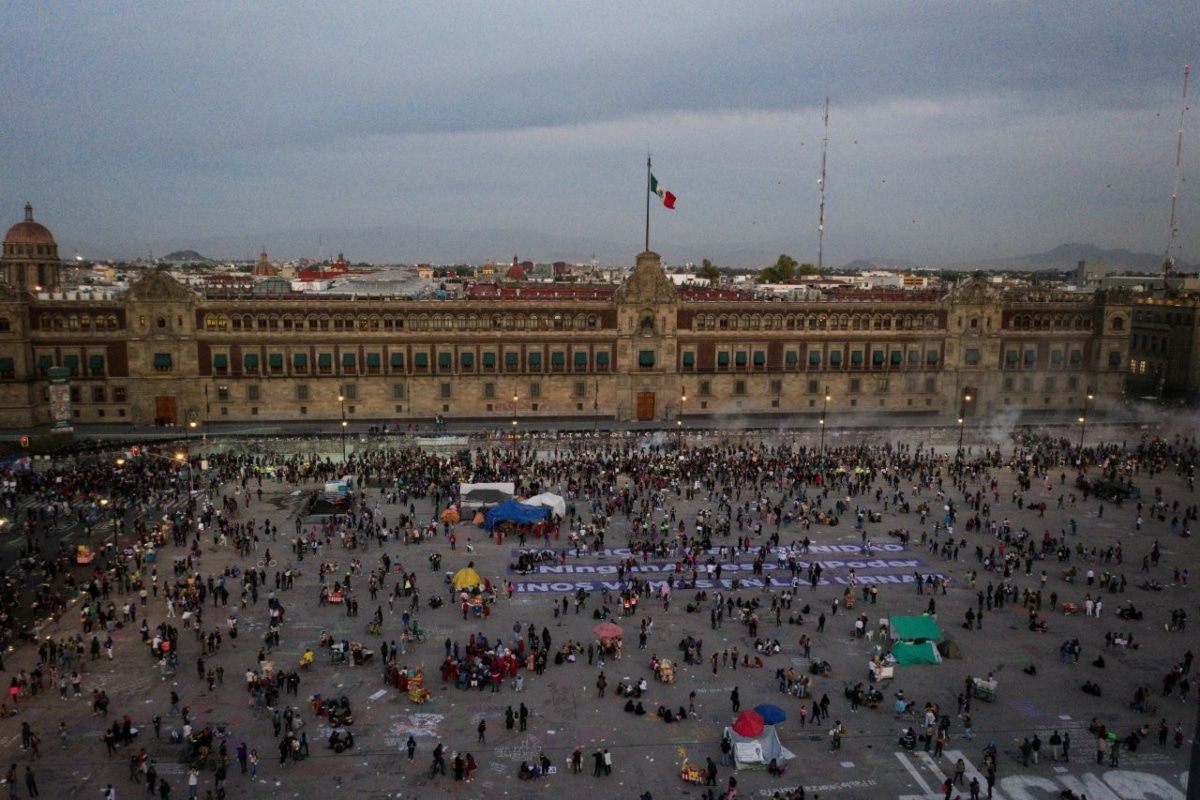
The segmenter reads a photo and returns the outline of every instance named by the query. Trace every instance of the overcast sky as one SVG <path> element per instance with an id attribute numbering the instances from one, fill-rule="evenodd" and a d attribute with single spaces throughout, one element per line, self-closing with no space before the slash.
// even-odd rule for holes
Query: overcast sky
<path id="1" fill-rule="evenodd" d="M 811 2 L 301 2 L 0 2 L 0 229 L 20 219 L 26 199 L 56 236 L 64 255 L 131 256 L 168 241 L 182 247 L 198 237 L 261 235 L 269 251 L 271 232 L 411 224 L 454 230 L 513 228 L 628 243 L 629 261 L 642 247 L 647 150 L 659 182 L 678 196 L 677 210 L 653 209 L 652 241 L 781 247 L 802 261 L 816 261 L 823 99 L 830 96 L 825 263 L 882 255 L 935 263 L 1015 256 L 1074 241 L 1160 253 L 1167 247 L 1183 69 L 1200 50 L 1200 4 L 1194 0 L 945 2 L 818 0 Z M 1200 260 L 1200 120 L 1186 116 L 1177 256 Z M 399 252 L 391 260 L 419 260 L 425 254 Z"/>

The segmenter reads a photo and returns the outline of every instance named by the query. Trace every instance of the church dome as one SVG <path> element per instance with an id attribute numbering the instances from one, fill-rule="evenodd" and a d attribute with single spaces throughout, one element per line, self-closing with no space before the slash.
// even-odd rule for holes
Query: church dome
<path id="1" fill-rule="evenodd" d="M 29 244 L 54 245 L 55 241 L 51 232 L 44 226 L 34 221 L 32 205 L 27 203 L 25 207 L 25 219 L 11 227 L 8 231 L 4 240 L 4 245 L 17 244 Z"/>

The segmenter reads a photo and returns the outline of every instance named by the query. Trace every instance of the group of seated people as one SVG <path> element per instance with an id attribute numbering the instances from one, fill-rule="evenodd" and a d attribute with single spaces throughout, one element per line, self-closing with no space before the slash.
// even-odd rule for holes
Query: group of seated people
<path id="1" fill-rule="evenodd" d="M 543 751 L 539 755 L 533 765 L 529 765 L 526 761 L 522 761 L 518 773 L 518 778 L 522 780 L 537 780 L 544 775 L 548 773 L 551 767 L 550 760 Z"/>
<path id="2" fill-rule="evenodd" d="M 757 652 L 769 655 L 772 654 L 777 654 L 782 651 L 781 642 L 777 639 L 756 639 L 755 644 L 755 648 Z"/>
<path id="3" fill-rule="evenodd" d="M 627 683 L 620 681 L 615 690 L 617 695 L 632 698 L 640 698 L 648 689 L 648 683 L 644 677 L 635 683 Z"/>
<path id="4" fill-rule="evenodd" d="M 582 646 L 570 640 L 565 644 L 555 653 L 554 660 L 555 665 L 561 665 L 565 663 L 574 663 L 577 659 L 578 655 L 583 652 Z"/>

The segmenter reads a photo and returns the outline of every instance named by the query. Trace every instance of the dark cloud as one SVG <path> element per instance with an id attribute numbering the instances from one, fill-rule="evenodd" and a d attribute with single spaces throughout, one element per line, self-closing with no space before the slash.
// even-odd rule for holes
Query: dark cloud
<path id="1" fill-rule="evenodd" d="M 249 233 L 362 220 L 487 228 L 512 226 L 637 242 L 626 195 L 639 191 L 638 161 L 651 148 L 682 190 L 675 235 L 747 244 L 766 238 L 811 251 L 822 98 L 832 96 L 829 252 L 846 257 L 893 252 L 919 259 L 987 257 L 996 246 L 1014 253 L 1074 238 L 1148 249 L 1163 248 L 1182 66 L 1196 52 L 1197 4 L 1022 2 L 880 2 L 758 4 L 698 3 L 613 3 L 594 8 L 536 3 L 41 4 L 9 5 L 0 32 L 0 65 L 8 102 L 2 120 L 0 213 L 33 198 L 61 234 L 85 250 L 218 229 Z M 1180 240 L 1195 255 L 1199 233 L 1184 229 Z"/>

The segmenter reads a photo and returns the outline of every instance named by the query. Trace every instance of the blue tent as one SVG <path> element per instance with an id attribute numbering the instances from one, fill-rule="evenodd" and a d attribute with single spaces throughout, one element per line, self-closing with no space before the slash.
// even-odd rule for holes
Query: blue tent
<path id="1" fill-rule="evenodd" d="M 488 510 L 485 516 L 484 527 L 490 534 L 496 525 L 503 522 L 528 523 L 534 523 L 547 519 L 550 515 L 550 509 L 542 506 L 529 506 L 513 500 L 508 500 Z"/>

